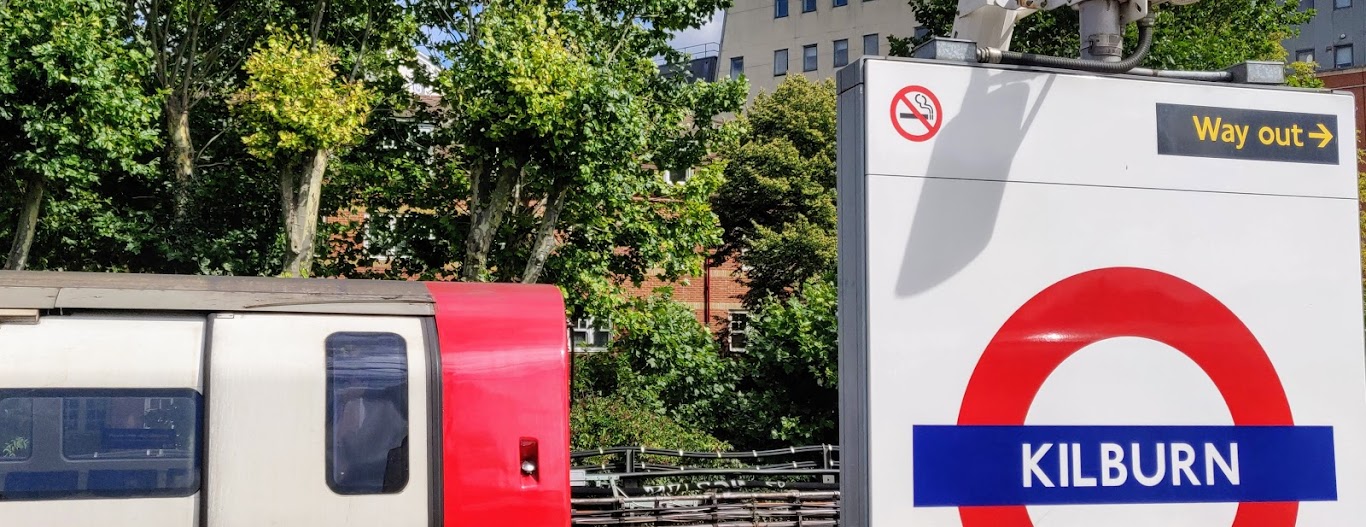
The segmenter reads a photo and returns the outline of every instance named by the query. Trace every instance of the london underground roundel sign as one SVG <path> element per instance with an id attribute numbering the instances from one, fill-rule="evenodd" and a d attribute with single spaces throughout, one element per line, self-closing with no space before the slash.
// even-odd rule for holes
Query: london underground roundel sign
<path id="1" fill-rule="evenodd" d="M 1337 491 L 1332 427 L 1296 426 L 1280 378 L 1261 344 L 1233 312 L 1206 291 L 1172 275 L 1141 268 L 1106 268 L 1071 276 L 1043 290 L 1018 309 L 997 332 L 981 356 L 967 385 L 956 425 L 913 426 L 914 504 L 918 507 L 957 507 L 964 527 L 1031 527 L 1027 505 L 1203 503 L 1240 503 L 1232 527 L 1294 527 L 1300 501 L 1336 501 Z M 1023 424 L 1036 395 L 1055 369 L 1076 352 L 1099 341 L 1120 337 L 1136 337 L 1161 342 L 1183 353 L 1211 379 L 1232 415 L 1233 426 L 1040 426 Z"/>

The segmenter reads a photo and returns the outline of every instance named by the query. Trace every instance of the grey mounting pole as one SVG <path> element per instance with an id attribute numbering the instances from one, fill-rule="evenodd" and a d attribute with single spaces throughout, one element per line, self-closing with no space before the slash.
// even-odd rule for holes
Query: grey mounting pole
<path id="1" fill-rule="evenodd" d="M 1117 62 L 1121 60 L 1123 51 L 1123 28 L 1121 24 L 1121 10 L 1119 0 L 1085 0 L 1078 4 L 1082 59 L 1109 62 Z"/>

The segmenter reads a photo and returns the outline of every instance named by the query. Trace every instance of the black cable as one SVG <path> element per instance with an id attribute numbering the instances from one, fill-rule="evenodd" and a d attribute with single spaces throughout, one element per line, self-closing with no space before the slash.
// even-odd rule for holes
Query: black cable
<path id="1" fill-rule="evenodd" d="M 1139 41 L 1137 49 L 1128 57 L 1116 62 L 1111 62 L 1006 51 L 993 48 L 979 48 L 978 53 L 978 62 L 986 62 L 1049 67 L 1079 70 L 1098 73 L 1125 73 L 1135 68 L 1148 54 L 1152 46 L 1154 18 L 1151 13 L 1138 21 Z"/>

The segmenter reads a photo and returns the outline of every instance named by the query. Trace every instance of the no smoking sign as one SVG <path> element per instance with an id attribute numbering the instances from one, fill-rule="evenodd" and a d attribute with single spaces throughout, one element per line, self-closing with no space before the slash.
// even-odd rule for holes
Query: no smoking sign
<path id="1" fill-rule="evenodd" d="M 902 137 L 914 142 L 924 142 L 935 136 L 941 127 L 944 120 L 942 106 L 937 97 L 928 88 L 912 85 L 902 89 L 891 99 L 890 116 L 893 126 Z"/>

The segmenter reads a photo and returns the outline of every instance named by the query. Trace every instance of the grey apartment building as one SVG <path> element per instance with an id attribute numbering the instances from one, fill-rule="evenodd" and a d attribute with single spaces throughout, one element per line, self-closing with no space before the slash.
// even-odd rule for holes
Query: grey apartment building
<path id="1" fill-rule="evenodd" d="M 909 37 L 915 34 L 917 24 L 906 0 L 737 0 L 725 13 L 719 57 L 718 76 L 735 78 L 743 74 L 751 86 L 750 99 L 760 92 L 771 92 L 789 75 L 804 75 L 812 79 L 831 78 L 837 69 L 862 56 L 887 55 L 887 36 Z"/>
<path id="2" fill-rule="evenodd" d="M 1300 27 L 1301 33 L 1298 37 L 1284 41 L 1283 45 L 1289 53 L 1288 61 L 1312 61 L 1317 63 L 1320 70 L 1332 70 L 1349 68 L 1366 63 L 1366 19 L 1366 0 L 1300 0 L 1300 9 L 1316 9 L 1316 14 L 1310 22 Z"/>

